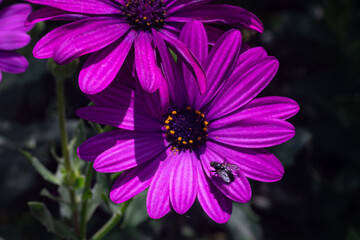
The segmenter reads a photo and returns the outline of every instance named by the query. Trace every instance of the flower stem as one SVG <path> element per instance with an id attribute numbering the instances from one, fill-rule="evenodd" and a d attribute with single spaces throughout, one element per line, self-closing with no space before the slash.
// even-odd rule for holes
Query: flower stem
<path id="1" fill-rule="evenodd" d="M 61 141 L 62 151 L 62 155 L 64 159 L 65 163 L 65 167 L 68 172 L 68 175 L 71 171 L 72 172 L 70 160 L 70 157 L 68 149 L 68 141 L 66 128 L 65 121 L 65 113 L 64 92 L 64 79 L 60 78 L 56 78 L 57 98 L 57 104 L 59 121 L 59 125 Z"/>
<path id="2" fill-rule="evenodd" d="M 82 196 L 81 217 L 80 215 L 80 225 L 79 240 L 81 240 L 85 239 L 86 235 L 86 231 L 87 215 L 87 209 L 88 199 L 86 196 L 90 190 L 91 178 L 92 180 L 93 172 L 93 165 L 90 161 L 87 166 L 86 174 L 85 183 Z"/>
<path id="3" fill-rule="evenodd" d="M 108 220 L 102 228 L 95 233 L 91 239 L 92 240 L 99 240 L 106 236 L 116 225 L 122 218 L 123 216 L 125 211 L 132 200 L 132 199 L 129 200 L 123 203 L 119 210 L 120 211 L 115 212 L 112 217 Z"/>
<path id="4" fill-rule="evenodd" d="M 74 174 L 71 166 L 69 150 L 68 149 L 68 141 L 65 120 L 65 112 L 64 89 L 64 78 L 59 77 L 55 77 L 56 82 L 57 98 L 57 105 L 59 122 L 59 126 L 61 141 L 62 152 L 62 156 L 64 159 L 66 174 L 65 182 L 69 192 L 70 193 L 71 205 L 73 216 L 73 224 L 76 234 L 78 231 L 78 218 L 77 207 L 74 188 L 73 189 L 74 179 Z"/>

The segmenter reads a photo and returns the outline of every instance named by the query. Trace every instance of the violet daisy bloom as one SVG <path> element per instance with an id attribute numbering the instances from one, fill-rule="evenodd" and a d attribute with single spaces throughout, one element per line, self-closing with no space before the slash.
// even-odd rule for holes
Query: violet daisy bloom
<path id="1" fill-rule="evenodd" d="M 277 181 L 282 178 L 284 171 L 282 164 L 275 156 L 263 148 L 278 145 L 292 138 L 295 133 L 294 127 L 285 120 L 296 114 L 299 109 L 297 102 L 284 97 L 265 97 L 255 98 L 271 81 L 278 69 L 278 62 L 274 57 L 268 56 L 262 48 L 252 48 L 240 55 L 241 33 L 237 30 L 229 30 L 217 41 L 212 49 L 208 53 L 208 39 L 204 26 L 198 20 L 185 24 L 179 38 L 186 44 L 204 67 L 209 83 L 209 88 L 205 94 L 201 95 L 194 79 L 187 68 L 179 69 L 166 50 L 165 44 L 159 35 L 154 35 L 161 57 L 168 60 L 164 71 L 169 81 L 171 104 L 166 115 L 160 115 L 158 108 L 158 101 L 156 97 L 151 98 L 140 88 L 133 90 L 115 81 L 104 91 L 89 97 L 96 105 L 79 109 L 77 113 L 80 117 L 98 123 L 120 128 L 91 138 L 82 144 L 78 150 L 79 157 L 87 161 L 93 161 L 95 170 L 108 173 L 123 171 L 112 187 L 110 197 L 116 203 L 121 203 L 133 197 L 148 188 L 147 201 L 147 208 L 149 216 L 156 219 L 162 217 L 170 211 L 171 207 L 180 214 L 187 212 L 197 198 L 205 212 L 217 223 L 226 223 L 231 215 L 233 201 L 244 203 L 250 201 L 251 189 L 247 178 L 268 182 Z M 226 164 L 236 165 L 240 170 L 232 171 L 229 166 L 217 172 L 211 165 L 211 161 L 222 165 L 226 157 Z M 226 182 L 221 177 L 224 172 L 230 180 Z M 198 37 L 195 41 L 192 37 L 195 33 Z M 132 78 L 124 74 L 123 78 Z"/>
<path id="2" fill-rule="evenodd" d="M 159 47 L 154 40 L 154 33 L 167 42 L 169 47 L 181 57 L 190 68 L 196 79 L 201 93 L 205 93 L 206 85 L 206 79 L 203 71 L 198 62 L 185 46 L 183 42 L 179 41 L 178 35 L 184 23 L 197 19 L 209 24 L 209 34 L 215 39 L 221 31 L 213 27 L 217 24 L 251 29 L 262 32 L 263 27 L 258 18 L 251 13 L 239 7 L 222 4 L 212 4 L 210 0 L 110 0 L 25 0 L 29 2 L 48 6 L 33 13 L 28 20 L 30 24 L 46 20 L 68 20 L 72 22 L 57 28 L 45 35 L 35 46 L 33 53 L 36 58 L 48 58 L 53 57 L 55 62 L 59 64 L 65 64 L 85 54 L 92 53 L 86 61 L 80 72 L 79 79 L 79 84 L 82 91 L 87 94 L 95 94 L 106 88 L 113 81 L 130 51 L 135 67 L 137 76 L 143 89 L 151 93 L 156 91 L 163 82 L 163 74 L 158 64 L 157 51 Z M 134 53 L 130 50 L 134 44 Z"/>
<path id="3" fill-rule="evenodd" d="M 0 10 L 0 77 L 0 82 L 2 78 L 1 72 L 14 73 L 21 73 L 25 72 L 28 67 L 28 62 L 26 58 L 17 53 L 15 50 L 22 48 L 28 44 L 31 40 L 30 36 L 25 32 L 30 31 L 31 27 L 23 27 L 26 19 L 32 10 L 30 4 L 14 4 Z"/>

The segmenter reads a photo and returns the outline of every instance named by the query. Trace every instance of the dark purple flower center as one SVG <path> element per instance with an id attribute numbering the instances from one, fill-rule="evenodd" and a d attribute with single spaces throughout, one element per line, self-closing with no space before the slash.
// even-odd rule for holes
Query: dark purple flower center
<path id="1" fill-rule="evenodd" d="M 148 30 L 152 28 L 161 28 L 164 24 L 164 22 L 166 11 L 163 4 L 163 0 L 128 0 L 128 3 L 120 7 L 124 15 L 128 21 L 135 29 Z"/>
<path id="2" fill-rule="evenodd" d="M 188 108 L 170 112 L 171 113 L 165 121 L 166 139 L 170 144 L 172 146 L 172 150 L 180 151 L 190 150 L 190 151 L 198 149 L 202 145 L 206 142 L 207 138 L 207 128 L 209 123 L 205 119 L 205 115 L 197 110 L 192 110 L 189 106 Z"/>

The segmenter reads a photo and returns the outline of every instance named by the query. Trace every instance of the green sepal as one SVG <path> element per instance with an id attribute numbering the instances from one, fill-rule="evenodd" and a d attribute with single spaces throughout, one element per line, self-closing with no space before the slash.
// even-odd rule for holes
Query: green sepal
<path id="1" fill-rule="evenodd" d="M 55 78 L 57 78 L 64 79 L 69 78 L 74 75 L 74 74 L 77 70 L 78 65 L 79 61 L 80 60 L 76 59 L 73 61 L 64 65 L 59 65 L 54 62 L 52 58 L 51 57 L 48 61 L 47 65 L 48 69 Z"/>
<path id="2" fill-rule="evenodd" d="M 80 189 L 78 188 L 83 188 L 85 183 L 85 180 L 84 176 L 77 176 L 75 180 L 75 186 L 73 187 Z"/>

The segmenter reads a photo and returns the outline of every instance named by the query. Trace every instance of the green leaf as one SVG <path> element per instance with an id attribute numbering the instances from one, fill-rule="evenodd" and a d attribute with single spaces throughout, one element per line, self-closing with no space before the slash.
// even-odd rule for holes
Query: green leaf
<path id="1" fill-rule="evenodd" d="M 50 152 L 52 156 L 58 163 L 62 163 L 62 158 L 59 156 L 57 154 L 55 150 L 55 145 L 52 145 L 50 151 Z"/>
<path id="2" fill-rule="evenodd" d="M 28 159 L 29 159 L 31 163 L 35 169 L 45 180 L 54 184 L 59 185 L 61 184 L 61 180 L 58 178 L 45 167 L 37 158 L 32 156 L 29 152 L 22 150 L 21 149 L 22 154 Z"/>
<path id="3" fill-rule="evenodd" d="M 251 240 L 259 240 L 263 239 L 262 229 L 259 223 L 259 219 L 258 218 L 248 205 L 244 205 L 235 203 L 233 205 L 233 211 L 232 216 L 226 226 L 228 227 L 230 231 L 233 235 L 234 239 Z"/>
<path id="4" fill-rule="evenodd" d="M 177 62 L 177 54 L 169 48 L 168 48 L 175 62 Z"/>
<path id="5" fill-rule="evenodd" d="M 146 207 L 146 203 L 147 189 L 139 194 L 135 197 L 134 197 L 132 202 L 127 209 L 124 214 L 124 218 L 123 222 L 122 227 L 131 227 L 136 228 L 141 224 L 148 220 L 149 219 L 149 215 L 147 213 Z"/>
<path id="6" fill-rule="evenodd" d="M 65 224 L 64 223 L 54 219 L 47 207 L 43 203 L 39 202 L 28 202 L 31 214 L 41 222 L 46 228 L 48 232 L 51 232 L 63 238 L 68 239 L 76 239 L 75 235 L 69 227 Z"/>
<path id="7" fill-rule="evenodd" d="M 28 202 L 31 214 L 35 217 L 46 227 L 49 232 L 55 232 L 55 227 L 53 218 L 51 214 L 47 208 L 43 203 L 39 202 Z"/>
<path id="8" fill-rule="evenodd" d="M 68 219 L 71 219 L 72 213 L 71 206 L 70 202 L 71 202 L 70 198 L 70 194 L 68 189 L 65 186 L 61 185 L 58 189 L 60 201 L 59 200 L 60 206 L 60 213 L 61 217 Z"/>
<path id="9" fill-rule="evenodd" d="M 106 202 L 105 203 L 109 208 L 109 202 L 107 198 L 108 195 L 109 177 L 107 174 L 105 174 L 97 172 L 96 175 L 96 183 L 92 190 L 92 197 L 90 201 L 89 200 L 88 208 L 87 212 L 88 212 L 87 216 L 87 220 L 89 220 L 90 219 L 92 215 L 102 202 Z"/>
<path id="10" fill-rule="evenodd" d="M 79 120 L 77 125 L 74 135 L 69 144 L 68 147 L 70 155 L 72 158 L 72 165 L 75 172 L 80 172 L 82 167 L 84 166 L 84 161 L 80 159 L 79 158 L 77 154 L 77 150 L 80 145 L 86 140 L 85 131 L 84 121 L 83 120 Z"/>
<path id="11" fill-rule="evenodd" d="M 60 201 L 58 197 L 53 196 L 47 189 L 43 188 L 40 193 L 40 195 L 46 197 L 55 201 L 59 201 L 58 202 Z"/>

